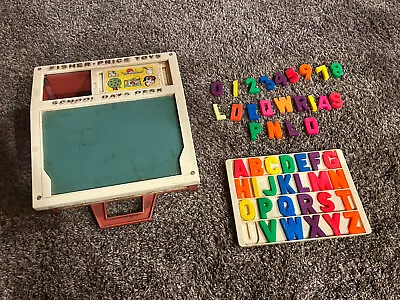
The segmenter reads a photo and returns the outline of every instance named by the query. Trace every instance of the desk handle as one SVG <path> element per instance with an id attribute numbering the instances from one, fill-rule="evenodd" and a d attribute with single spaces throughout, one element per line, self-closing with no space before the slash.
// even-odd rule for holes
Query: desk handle
<path id="1" fill-rule="evenodd" d="M 142 212 L 141 212 L 109 217 L 107 214 L 107 202 L 92 204 L 90 206 L 95 216 L 100 228 L 108 228 L 137 223 L 148 221 L 151 221 L 153 213 L 156 200 L 156 194 L 147 194 L 142 196 Z"/>

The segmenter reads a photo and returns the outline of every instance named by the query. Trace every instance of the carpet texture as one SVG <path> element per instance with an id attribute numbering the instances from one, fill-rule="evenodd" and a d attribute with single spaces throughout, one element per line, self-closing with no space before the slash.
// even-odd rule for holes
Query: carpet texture
<path id="1" fill-rule="evenodd" d="M 400 237 L 398 188 L 400 184 L 400 120 L 399 105 L 400 5 L 398 1 L 358 0 L 340 1 L 236 1 L 232 0 L 146 1 L 80 1 L 10 0 L 1 4 L 0 45 L 0 141 L 0 298 L 5 299 L 400 299 Z M 195 193 L 181 192 L 159 196 L 152 222 L 106 230 L 99 229 L 89 208 L 83 207 L 52 214 L 33 211 L 31 207 L 31 182 L 29 112 L 33 70 L 35 66 L 155 53 L 175 51 L 178 56 L 201 178 L 199 189 Z M 238 246 L 224 162 L 229 158 L 318 150 L 334 148 L 343 150 L 372 228 L 372 235 L 258 247 L 244 249 Z M 212 103 L 218 103 L 222 112 L 228 114 L 232 103 L 257 103 L 258 99 L 300 94 L 326 95 L 334 91 L 341 93 L 345 104 L 340 110 L 314 112 L 321 129 L 320 135 L 307 136 L 302 129 L 300 137 L 269 140 L 264 131 L 255 142 L 250 141 L 247 114 L 241 122 L 215 121 Z M 258 96 L 249 96 L 244 87 L 244 80 L 308 63 L 315 67 L 324 64 L 330 65 L 335 60 L 345 66 L 343 79 L 331 79 L 326 82 L 314 74 L 312 81 L 298 83 L 269 93 L 264 87 Z M 228 87 L 233 79 L 239 79 L 241 86 L 239 97 L 235 100 L 227 87 L 224 97 L 214 98 L 209 91 L 211 81 L 220 80 Z M 298 127 L 306 114 L 294 113 L 287 116 L 278 114 L 270 119 L 281 121 L 287 118 Z M 264 125 L 268 118 L 260 120 Z"/>

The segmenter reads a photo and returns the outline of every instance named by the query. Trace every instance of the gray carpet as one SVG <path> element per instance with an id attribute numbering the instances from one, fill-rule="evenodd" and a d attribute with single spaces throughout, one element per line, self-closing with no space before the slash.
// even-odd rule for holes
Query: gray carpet
<path id="1" fill-rule="evenodd" d="M 6 299 L 399 299 L 400 289 L 399 205 L 398 194 L 400 183 L 400 115 L 398 105 L 400 39 L 399 28 L 400 3 L 395 1 L 233 1 L 129 1 L 32 1 L 13 0 L 1 2 L 0 45 L 1 62 L 0 99 L 0 298 Z M 159 196 L 152 222 L 106 230 L 99 229 L 89 208 L 75 208 L 54 215 L 31 210 L 29 109 L 33 66 L 155 53 L 175 50 L 178 56 L 201 178 L 199 189 L 195 193 L 182 192 Z M 333 148 L 343 150 L 372 227 L 372 235 L 250 248 L 238 247 L 224 163 L 229 158 L 307 151 Z M 221 79 L 227 87 L 233 79 L 239 79 L 242 85 L 246 77 L 256 77 L 309 63 L 314 66 L 340 61 L 346 72 L 342 79 L 331 79 L 326 82 L 317 77 L 310 83 L 300 83 L 268 93 L 264 88 L 259 96 L 251 96 L 242 88 L 237 102 L 253 103 L 267 95 L 325 94 L 336 91 L 342 94 L 345 104 L 340 110 L 315 112 L 322 132 L 316 136 L 307 136 L 303 130 L 299 137 L 270 141 L 263 132 L 255 143 L 249 140 L 247 115 L 241 122 L 215 121 L 211 104 L 218 103 L 227 114 L 234 100 L 228 90 L 222 98 L 215 99 L 209 92 L 210 82 Z M 293 124 L 301 124 L 305 114 L 294 113 L 288 116 L 277 115 L 274 120 L 290 119 Z"/>

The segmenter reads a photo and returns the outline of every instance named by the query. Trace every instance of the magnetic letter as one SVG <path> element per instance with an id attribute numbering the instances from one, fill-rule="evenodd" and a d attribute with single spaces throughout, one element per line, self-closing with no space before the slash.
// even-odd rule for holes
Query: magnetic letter
<path id="1" fill-rule="evenodd" d="M 279 210 L 282 216 L 287 217 L 296 215 L 295 210 L 295 208 L 293 202 L 291 198 L 287 196 L 280 196 L 277 203 L 278 205 Z"/>
<path id="2" fill-rule="evenodd" d="M 320 217 L 319 215 L 316 215 L 312 217 L 308 216 L 304 216 L 304 220 L 310 225 L 310 229 L 309 238 L 324 237 L 326 237 L 326 234 L 322 231 L 320 227 L 318 226 Z"/>
<path id="3" fill-rule="evenodd" d="M 289 174 L 285 175 L 278 175 L 277 178 L 280 188 L 281 192 L 281 194 L 294 194 L 296 193 L 294 189 L 290 186 L 290 183 L 291 175 Z"/>
<path id="4" fill-rule="evenodd" d="M 261 219 L 267 219 L 267 213 L 271 211 L 273 207 L 272 201 L 268 198 L 258 198 L 257 201 Z"/>
<path id="5" fill-rule="evenodd" d="M 277 191 L 276 185 L 275 183 L 274 176 L 268 176 L 269 186 L 270 184 L 270 189 L 268 190 L 263 190 L 264 195 L 268 196 L 272 196 L 276 195 Z"/>
<path id="6" fill-rule="evenodd" d="M 257 105 L 255 104 L 247 104 L 247 109 L 249 117 L 250 120 L 255 121 L 259 120 L 260 116 L 257 114 L 256 109 Z"/>
<path id="7" fill-rule="evenodd" d="M 302 96 L 294 96 L 295 105 L 298 112 L 309 111 L 310 109 L 310 107 L 308 106 L 306 97 Z"/>
<path id="8" fill-rule="evenodd" d="M 330 200 L 331 194 L 327 192 L 321 192 L 317 194 L 317 199 L 320 204 L 322 204 L 321 208 L 320 206 L 321 211 L 326 213 L 331 212 L 333 212 L 335 209 L 335 204 Z"/>
<path id="9" fill-rule="evenodd" d="M 259 133 L 261 133 L 262 129 L 262 127 L 260 123 L 255 122 L 251 122 L 250 124 L 249 122 L 249 129 L 252 142 L 256 140 Z"/>
<path id="10" fill-rule="evenodd" d="M 313 214 L 317 213 L 315 209 L 312 207 L 313 203 L 313 199 L 310 195 L 306 194 L 298 194 L 297 197 L 301 212 L 305 215 L 308 214 Z"/>
<path id="11" fill-rule="evenodd" d="M 225 120 L 226 118 L 226 116 L 225 115 L 221 115 L 217 104 L 213 104 L 213 107 L 216 118 L 216 120 Z"/>
<path id="12" fill-rule="evenodd" d="M 289 137 L 294 136 L 298 136 L 299 134 L 299 132 L 294 129 L 293 128 L 291 122 L 288 120 L 286 120 L 284 121 L 287 131 Z"/>
<path id="13" fill-rule="evenodd" d="M 237 197 L 238 199 L 247 198 L 251 198 L 252 196 L 250 188 L 249 178 L 245 178 L 243 179 L 235 179 L 235 185 Z"/>
<path id="14" fill-rule="evenodd" d="M 309 117 L 304 119 L 304 122 L 307 134 L 311 135 L 315 135 L 319 133 L 319 129 L 317 121 L 317 119 L 313 117 Z"/>
<path id="15" fill-rule="evenodd" d="M 358 211 L 350 211 L 346 212 L 343 212 L 343 217 L 349 219 L 349 223 L 348 228 L 350 234 L 358 234 L 365 233 L 366 231 L 363 225 Z M 360 224 L 360 226 L 357 225 Z"/>
<path id="16" fill-rule="evenodd" d="M 267 225 L 267 222 L 262 220 L 259 221 L 259 224 L 266 238 L 269 243 L 276 242 L 276 229 L 277 221 L 276 219 L 272 219 L 269 221 L 269 225 Z"/>
<path id="17" fill-rule="evenodd" d="M 302 225 L 301 217 L 294 217 L 296 218 L 291 218 L 283 219 L 285 218 L 280 219 L 280 221 L 281 225 L 284 230 L 287 240 L 304 239 Z"/>
<path id="18" fill-rule="evenodd" d="M 267 124 L 268 135 L 269 139 L 272 139 L 276 137 L 277 139 L 281 139 L 283 135 L 282 132 L 281 127 L 279 122 L 277 121 L 274 123 L 270 121 L 268 121 Z"/>
<path id="19" fill-rule="evenodd" d="M 274 110 L 273 112 L 272 106 L 270 100 L 260 100 L 259 103 L 260 110 L 262 115 L 267 117 L 275 115 L 274 114 Z"/>
<path id="20" fill-rule="evenodd" d="M 243 112 L 243 108 L 242 104 L 233 104 L 231 110 L 230 120 L 233 121 L 240 121 L 242 118 Z"/>
<path id="21" fill-rule="evenodd" d="M 243 177 L 249 177 L 249 175 L 245 166 L 243 160 L 239 159 L 235 159 L 237 160 L 234 160 L 234 178 L 238 178 L 242 176 Z"/>
<path id="22" fill-rule="evenodd" d="M 240 201 L 239 206 L 241 218 L 245 221 L 249 221 L 254 219 L 255 217 L 255 209 L 253 203 L 249 200 L 245 199 L 245 200 Z"/>
<path id="23" fill-rule="evenodd" d="M 248 158 L 248 163 L 250 171 L 251 176 L 260 176 L 264 175 L 264 171 L 262 167 L 262 162 L 260 158 Z"/>

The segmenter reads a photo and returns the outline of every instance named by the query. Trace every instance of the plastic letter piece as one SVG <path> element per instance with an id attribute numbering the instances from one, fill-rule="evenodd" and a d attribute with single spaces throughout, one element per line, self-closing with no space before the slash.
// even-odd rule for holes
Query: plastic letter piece
<path id="1" fill-rule="evenodd" d="M 213 96 L 218 97 L 222 96 L 223 94 L 223 86 L 222 82 L 218 81 L 216 81 L 211 84 L 211 92 Z"/>
<path id="2" fill-rule="evenodd" d="M 295 96 L 293 97 L 295 104 L 296 108 L 298 112 L 309 111 L 310 109 L 310 108 L 307 103 L 307 98 L 303 96 Z"/>
<path id="3" fill-rule="evenodd" d="M 272 219 L 269 221 L 269 225 L 267 225 L 267 222 L 263 220 L 260 220 L 259 223 L 260 226 L 266 238 L 266 239 L 269 243 L 276 242 L 276 233 L 277 221 L 276 219 Z"/>
<path id="4" fill-rule="evenodd" d="M 284 97 L 274 98 L 274 102 L 278 109 L 281 114 L 283 114 L 286 112 L 293 112 L 292 102 L 291 101 L 291 97 L 289 96 Z"/>
<path id="5" fill-rule="evenodd" d="M 299 172 L 307 172 L 311 171 L 311 169 L 308 165 L 307 167 L 307 159 L 306 153 L 299 153 L 294 155 L 297 165 Z"/>
<path id="6" fill-rule="evenodd" d="M 243 105 L 241 104 L 233 104 L 231 110 L 230 120 L 233 121 L 240 121 L 242 119 L 243 111 Z"/>
<path id="7" fill-rule="evenodd" d="M 331 102 L 331 106 L 336 109 L 338 109 L 342 107 L 343 105 L 343 100 L 341 99 L 341 95 L 338 93 L 334 92 L 329 95 L 329 101 Z"/>
<path id="8" fill-rule="evenodd" d="M 238 159 L 234 160 L 234 178 L 245 177 L 249 177 L 249 175 L 244 163 L 242 159 Z"/>
<path id="9" fill-rule="evenodd" d="M 260 158 L 256 157 L 254 158 L 248 158 L 248 163 L 250 171 L 250 175 L 253 177 L 254 176 L 263 176 L 264 174 L 264 170 L 262 166 L 262 161 Z"/>
<path id="10" fill-rule="evenodd" d="M 260 116 L 258 115 L 256 111 L 257 105 L 258 104 L 247 104 L 247 109 L 249 117 L 249 118 L 251 121 L 255 121 L 259 120 Z"/>
<path id="11" fill-rule="evenodd" d="M 259 103 L 259 105 L 261 112 L 262 115 L 267 117 L 275 115 L 274 114 L 274 110 L 273 112 L 272 106 L 270 100 L 260 100 Z"/>
<path id="12" fill-rule="evenodd" d="M 213 104 L 213 107 L 215 115 L 217 120 L 225 120 L 226 118 L 226 116 L 225 115 L 221 115 L 217 104 Z"/>
<path id="13" fill-rule="evenodd" d="M 296 168 L 295 162 L 292 156 L 288 155 L 280 155 L 279 159 L 281 164 L 282 170 L 284 174 L 291 173 L 295 172 Z"/>
<path id="14" fill-rule="evenodd" d="M 250 200 L 246 199 L 241 201 L 240 200 L 239 206 L 240 214 L 241 218 L 245 221 L 250 221 L 254 219 L 255 217 L 255 209 L 253 204 Z"/>
<path id="15" fill-rule="evenodd" d="M 300 209 L 302 214 L 304 215 L 311 214 L 315 214 L 317 213 L 315 209 L 313 207 L 313 198 L 308 194 L 297 194 L 297 197 Z"/>
<path id="16" fill-rule="evenodd" d="M 279 186 L 280 186 L 281 194 L 293 194 L 297 193 L 295 191 L 290 185 L 291 174 L 287 174 L 285 175 L 278 175 L 277 178 Z"/>
<path id="17" fill-rule="evenodd" d="M 250 187 L 250 183 L 248 178 L 244 178 L 242 179 L 235 179 L 235 185 L 237 197 L 239 199 L 247 198 L 251 198 L 252 196 Z"/>
<path id="18" fill-rule="evenodd" d="M 325 96 L 320 96 L 318 102 L 318 109 L 320 110 L 325 109 L 329 111 L 333 110 L 332 109 L 332 108 L 329 102 L 327 97 Z"/>
<path id="19" fill-rule="evenodd" d="M 263 194 L 267 196 L 275 196 L 277 192 L 276 184 L 274 178 L 274 176 L 268 176 L 268 180 L 270 188 L 269 190 L 263 190 Z"/>
<path id="20" fill-rule="evenodd" d="M 254 141 L 256 140 L 259 133 L 261 133 L 262 129 L 262 127 L 260 123 L 255 122 L 251 122 L 250 124 L 249 122 L 249 128 L 251 140 Z"/>
<path id="21" fill-rule="evenodd" d="M 315 102 L 315 100 L 313 96 L 314 95 L 310 95 L 307 97 L 311 107 L 312 112 L 316 112 L 317 110 L 317 106 Z"/>
<path id="22" fill-rule="evenodd" d="M 320 208 L 322 212 L 328 213 L 329 212 L 333 212 L 335 209 L 335 204 L 330 200 L 329 199 L 331 198 L 331 194 L 327 192 L 319 192 L 317 195 L 317 199 L 320 204 L 321 204 Z"/>
<path id="23" fill-rule="evenodd" d="M 255 197 L 259 197 L 261 196 L 260 194 L 260 190 L 258 184 L 257 177 L 253 177 L 252 179 L 251 177 L 251 181 L 253 192 Z"/>
<path id="24" fill-rule="evenodd" d="M 304 119 L 304 123 L 306 130 L 307 134 L 310 135 L 315 135 L 319 134 L 319 127 L 317 121 L 317 119 L 313 117 L 309 117 Z"/>
<path id="25" fill-rule="evenodd" d="M 331 228 L 335 236 L 340 236 L 341 234 L 339 227 L 340 227 L 340 213 L 334 213 L 333 212 L 332 217 L 328 214 L 323 214 L 322 216 L 326 222 Z"/>
<path id="26" fill-rule="evenodd" d="M 295 210 L 295 208 L 292 199 L 288 196 L 280 196 L 277 203 L 278 205 L 279 210 L 282 216 L 287 217 L 294 216 L 296 215 Z"/>
<path id="27" fill-rule="evenodd" d="M 273 207 L 273 205 L 272 201 L 268 198 L 258 198 L 257 201 L 258 206 L 260 214 L 260 218 L 263 219 L 267 219 L 267 213 L 271 211 Z"/>
<path id="28" fill-rule="evenodd" d="M 335 169 L 340 168 L 342 167 L 338 156 L 337 155 L 336 151 L 329 151 L 329 150 L 323 152 L 322 156 L 325 166 L 329 169 Z"/>
<path id="29" fill-rule="evenodd" d="M 304 220 L 310 225 L 310 229 L 309 238 L 326 237 L 326 235 L 318 225 L 319 224 L 320 216 L 321 215 L 316 215 L 311 217 L 309 216 L 304 216 Z"/>
<path id="30" fill-rule="evenodd" d="M 281 169 L 278 167 L 272 167 L 271 164 L 279 164 L 279 159 L 273 156 L 269 156 L 267 157 L 266 157 L 264 162 L 265 164 L 265 168 L 268 174 L 273 175 L 279 174 L 281 173 Z"/>
<path id="31" fill-rule="evenodd" d="M 302 221 L 301 217 L 297 217 L 293 218 L 289 218 L 285 219 L 285 218 L 280 219 L 280 222 L 283 229 L 287 238 L 287 240 L 304 239 L 303 231 L 302 226 Z"/>
<path id="32" fill-rule="evenodd" d="M 365 233 L 366 231 L 363 225 L 358 211 L 350 211 L 346 212 L 343 212 L 343 217 L 349 219 L 349 223 L 348 228 L 350 234 L 358 234 Z M 360 226 L 357 225 L 360 224 Z"/>
<path id="33" fill-rule="evenodd" d="M 299 132 L 293 128 L 291 122 L 288 120 L 286 120 L 284 121 L 287 131 L 289 137 L 296 136 L 294 137 L 299 136 Z"/>
<path id="34" fill-rule="evenodd" d="M 299 174 L 293 174 L 293 177 L 295 181 L 297 188 L 298 192 L 300 193 L 309 192 L 310 190 L 310 188 L 308 187 L 304 187 Z"/>
<path id="35" fill-rule="evenodd" d="M 267 125 L 268 135 L 269 139 L 273 139 L 276 137 L 277 139 L 281 139 L 283 135 L 282 132 L 281 127 L 279 122 L 277 120 L 274 124 L 272 121 L 268 121 L 266 125 Z"/>

